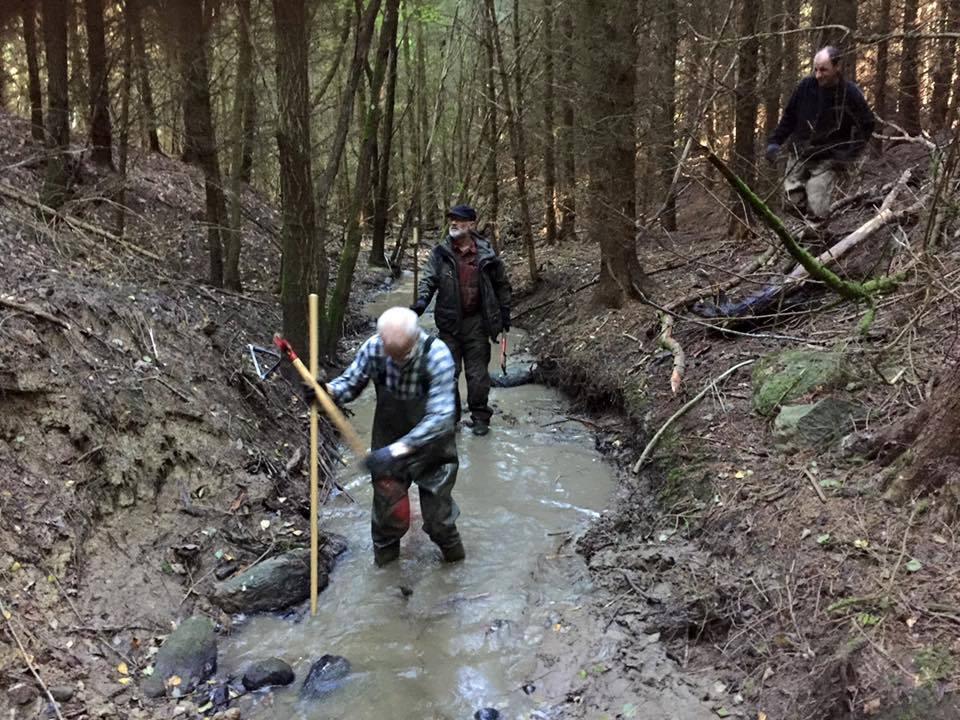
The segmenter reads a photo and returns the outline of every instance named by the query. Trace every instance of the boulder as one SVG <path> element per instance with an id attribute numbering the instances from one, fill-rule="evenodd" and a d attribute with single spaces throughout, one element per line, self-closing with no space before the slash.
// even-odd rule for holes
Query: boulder
<path id="1" fill-rule="evenodd" d="M 310 592 L 310 552 L 308 548 L 298 548 L 262 562 L 242 573 L 214 585 L 208 600 L 228 613 L 244 613 L 267 612 L 282 610 L 306 600 Z M 318 574 L 318 589 L 322 591 L 326 587 L 337 556 L 346 549 L 346 539 L 334 534 L 321 535 Z"/>
<path id="2" fill-rule="evenodd" d="M 284 661 L 278 658 L 271 658 L 254 663 L 244 671 L 242 681 L 245 690 L 252 691 L 267 686 L 284 686 L 292 683 L 295 676 L 292 667 Z"/>
<path id="3" fill-rule="evenodd" d="M 324 696 L 343 684 L 343 680 L 350 674 L 351 668 L 350 662 L 345 658 L 340 656 L 325 654 L 312 665 L 305 681 L 300 691 L 301 698 L 316 699 Z"/>
<path id="4" fill-rule="evenodd" d="M 160 697 L 168 690 L 175 696 L 185 695 L 212 676 L 217 667 L 217 644 L 213 623 L 206 617 L 194 616 L 184 621 L 166 639 L 157 654 L 153 674 L 142 682 L 143 692 L 149 697 Z M 175 676 L 179 678 L 179 682 L 169 682 Z"/>
<path id="5" fill-rule="evenodd" d="M 783 406 L 774 422 L 774 438 L 777 445 L 785 449 L 809 447 L 822 451 L 839 439 L 852 431 L 855 421 L 864 419 L 866 412 L 864 407 L 852 402 L 833 397 L 826 397 L 814 403 Z"/>
<path id="6" fill-rule="evenodd" d="M 752 374 L 752 384 L 753 388 L 752 403 L 754 410 L 763 415 L 772 415 L 781 404 L 791 402 L 815 390 L 834 388 L 845 380 L 845 371 L 840 352 L 802 350 L 789 350 L 767 356 L 757 364 Z"/>
<path id="7" fill-rule="evenodd" d="M 26 705 L 34 700 L 38 696 L 39 692 L 33 683 L 20 682 L 10 686 L 7 690 L 7 695 L 9 700 L 13 705 L 18 706 Z"/>

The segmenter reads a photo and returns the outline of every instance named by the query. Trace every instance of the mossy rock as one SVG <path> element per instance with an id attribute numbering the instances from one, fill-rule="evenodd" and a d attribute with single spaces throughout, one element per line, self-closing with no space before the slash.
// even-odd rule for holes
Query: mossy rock
<path id="1" fill-rule="evenodd" d="M 772 415 L 782 403 L 789 403 L 816 390 L 836 387 L 844 382 L 846 376 L 842 355 L 836 351 L 789 350 L 767 356 L 757 364 L 752 374 L 752 407 L 761 415 Z"/>

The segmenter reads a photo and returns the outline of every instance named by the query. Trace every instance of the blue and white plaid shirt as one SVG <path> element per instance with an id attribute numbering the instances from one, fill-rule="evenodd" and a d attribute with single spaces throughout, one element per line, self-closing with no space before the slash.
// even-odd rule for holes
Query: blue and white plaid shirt
<path id="1" fill-rule="evenodd" d="M 455 368 L 452 356 L 445 343 L 438 338 L 431 345 L 425 367 L 427 378 L 423 378 L 421 358 L 428 335 L 421 330 L 413 355 L 403 366 L 398 365 L 386 354 L 379 333 L 364 342 L 350 366 L 337 378 L 327 384 L 334 401 L 350 402 L 362 392 L 371 379 L 382 378 L 387 389 L 402 399 L 422 397 L 424 384 L 428 388 L 425 412 L 420 422 L 398 441 L 417 449 L 453 430 L 455 419 Z"/>

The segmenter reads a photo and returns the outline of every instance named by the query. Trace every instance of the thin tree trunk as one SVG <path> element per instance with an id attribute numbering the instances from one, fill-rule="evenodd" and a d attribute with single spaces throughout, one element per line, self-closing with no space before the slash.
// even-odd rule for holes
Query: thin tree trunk
<path id="1" fill-rule="evenodd" d="M 857 76 L 856 45 L 853 43 L 858 21 L 856 0 L 814 0 L 811 21 L 813 26 L 839 25 L 850 29 L 851 33 L 846 33 L 838 28 L 829 28 L 813 33 L 812 40 L 811 55 L 826 45 L 837 47 L 841 53 L 844 65 L 844 74 L 847 79 L 855 81 Z"/>
<path id="2" fill-rule="evenodd" d="M 388 209 L 390 197 L 390 169 L 394 131 L 394 117 L 398 71 L 398 53 L 397 36 L 399 21 L 399 0 L 395 0 L 387 4 L 383 32 L 389 28 L 392 34 L 389 40 L 389 59 L 380 148 L 380 156 L 374 216 L 372 246 L 369 261 L 370 265 L 386 266 L 385 243 L 388 220 Z"/>
<path id="3" fill-rule="evenodd" d="M 333 193 L 345 146 L 347 142 L 355 100 L 368 53 L 376 19 L 382 0 L 368 0 L 368 6 L 357 19 L 356 37 L 353 56 L 346 83 L 343 89 L 337 123 L 330 145 L 330 151 L 325 168 L 318 183 L 316 207 L 316 215 L 320 230 L 318 253 L 325 252 L 327 230 L 326 223 L 328 206 Z M 326 289 L 328 268 L 324 262 L 318 270 L 325 275 L 318 279 L 318 284 Z"/>
<path id="4" fill-rule="evenodd" d="M 677 230 L 676 203 L 672 188 L 672 180 L 676 165 L 675 149 L 676 97 L 676 60 L 679 41 L 679 18 L 676 0 L 665 0 L 658 4 L 654 17 L 656 42 L 653 60 L 656 64 L 653 122 L 653 136 L 655 140 L 654 160 L 658 177 L 658 203 L 665 200 L 665 209 L 661 216 L 661 223 L 667 231 Z"/>
<path id="5" fill-rule="evenodd" d="M 437 222 L 437 213 L 438 207 L 434 171 L 432 157 L 432 146 L 426 146 L 426 139 L 429 133 L 429 121 L 427 105 L 426 42 L 424 31 L 424 23 L 422 19 L 417 22 L 417 67 L 418 105 L 417 112 L 419 120 L 419 132 L 422 143 L 426 148 L 426 156 L 424 162 L 420 212 L 421 224 L 433 228 Z"/>
<path id="6" fill-rule="evenodd" d="M 126 203 L 126 190 L 129 138 L 130 114 L 130 100 L 132 85 L 133 64 L 132 59 L 132 31 L 129 15 L 125 16 L 122 61 L 121 103 L 119 135 L 118 160 L 118 169 L 120 183 L 115 215 L 115 232 L 117 236 L 123 238 L 125 231 Z"/>
<path id="7" fill-rule="evenodd" d="M 900 124 L 906 132 L 912 135 L 919 134 L 921 129 L 920 118 L 920 60 L 919 56 L 920 42 L 917 37 L 904 37 L 903 42 L 903 50 L 901 59 L 898 94 L 898 113 Z M 902 27 L 903 33 L 914 33 L 917 29 L 918 0 L 904 0 Z"/>
<path id="8" fill-rule="evenodd" d="M 94 163 L 108 167 L 113 167 L 112 150 L 112 133 L 109 104 L 109 89 L 104 29 L 103 0 L 84 0 L 88 48 L 91 159 Z"/>
<path id="9" fill-rule="evenodd" d="M 562 241 L 576 239 L 576 165 L 574 149 L 575 145 L 575 120 L 573 100 L 574 77 L 573 18 L 569 3 L 565 3 L 562 12 L 563 42 L 563 88 L 561 94 L 561 104 L 562 128 L 559 145 L 560 153 L 560 185 L 561 191 L 559 204 L 560 216 L 559 239 Z"/>
<path id="10" fill-rule="evenodd" d="M 887 87 L 889 67 L 889 40 L 881 40 L 878 45 L 874 81 L 874 111 L 882 118 L 887 118 Z M 881 0 L 877 21 L 876 30 L 877 34 L 884 36 L 889 35 L 891 24 L 892 0 Z"/>
<path id="11" fill-rule="evenodd" d="M 554 21 L 552 0 L 543 0 L 543 29 L 544 61 L 543 65 L 544 79 L 544 180 L 546 239 L 548 246 L 556 243 L 558 234 L 556 205 L 557 201 L 556 178 L 556 132 L 554 114 L 554 103 L 555 91 L 553 31 Z"/>
<path id="12" fill-rule="evenodd" d="M 43 105 L 36 35 L 36 5 L 35 0 L 22 0 L 21 11 L 21 17 L 23 28 L 23 35 L 28 72 L 28 91 L 30 100 L 31 116 L 31 135 L 35 141 L 42 142 L 45 138 L 44 130 Z"/>
<path id="13" fill-rule="evenodd" d="M 150 78 L 150 73 L 143 32 L 141 0 L 126 0 L 125 7 L 129 17 L 133 39 L 134 61 L 139 82 L 139 92 L 144 111 L 144 120 L 146 127 L 150 152 L 162 153 L 158 133 L 158 125 Z"/>
<path id="14" fill-rule="evenodd" d="M 732 165 L 736 174 L 748 185 L 752 185 L 754 176 L 755 138 L 758 99 L 757 94 L 757 83 L 759 40 L 756 36 L 762 5 L 760 0 L 743 0 L 737 31 L 742 39 L 738 48 L 738 67 L 735 94 L 735 131 L 734 154 Z M 737 207 L 741 207 L 738 200 Z"/>
<path id="15" fill-rule="evenodd" d="M 507 117 L 518 193 L 520 204 L 520 214 L 521 230 L 525 245 L 531 282 L 536 284 L 539 279 L 526 185 L 526 166 L 525 145 L 522 127 L 511 100 L 510 83 L 507 72 L 499 31 L 494 0 L 485 0 L 487 20 L 490 24 L 501 82 L 501 96 Z"/>
<path id="16" fill-rule="evenodd" d="M 945 129 L 948 115 L 950 92 L 956 63 L 957 43 L 956 37 L 944 37 L 938 39 L 937 59 L 933 77 L 933 91 L 931 103 L 930 120 L 933 129 Z M 940 30 L 945 33 L 960 33 L 960 0 L 940 0 Z"/>
<path id="17" fill-rule="evenodd" d="M 498 171 L 499 130 L 498 119 L 499 112 L 497 99 L 495 51 L 490 23 L 484 23 L 484 43 L 485 75 L 487 102 L 488 110 L 486 128 L 486 136 L 488 148 L 484 172 L 485 178 L 486 196 L 489 203 L 488 215 L 496 230 L 499 220 L 499 194 Z M 498 235 L 495 229 L 494 235 Z"/>
<path id="18" fill-rule="evenodd" d="M 249 75 L 250 86 L 248 91 L 244 93 L 245 100 L 242 113 L 242 135 L 241 160 L 239 178 L 242 183 L 249 185 L 252 181 L 254 150 L 257 139 L 258 111 L 258 95 L 256 91 L 257 75 L 252 64 L 253 49 L 252 44 L 252 39 L 255 30 L 254 23 L 256 18 L 247 11 L 247 26 L 246 30 L 251 58 L 251 69 Z"/>
<path id="19" fill-rule="evenodd" d="M 779 33 L 785 29 L 782 0 L 769 0 L 767 14 L 770 34 L 763 45 L 765 66 L 764 99 L 764 137 L 770 137 L 778 123 L 780 110 L 781 90 L 784 80 L 782 75 L 783 59 L 783 36 Z"/>
<path id="20" fill-rule="evenodd" d="M 254 94 L 253 79 L 253 51 L 250 31 L 251 15 L 250 0 L 236 0 L 238 49 L 236 83 L 231 118 L 231 137 L 232 141 L 229 188 L 229 227 L 225 232 L 225 256 L 224 283 L 227 288 L 238 291 L 242 289 L 240 269 L 240 259 L 242 248 L 242 179 L 245 158 L 248 148 L 244 119 L 249 103 L 249 96 Z"/>
<path id="21" fill-rule="evenodd" d="M 386 17 L 380 35 L 370 90 L 370 101 L 366 113 L 352 201 L 347 217 L 347 230 L 334 289 L 328 306 L 325 343 L 326 355 L 332 355 L 339 339 L 349 299 L 354 272 L 361 245 L 363 225 L 361 215 L 364 204 L 369 196 L 373 170 L 372 159 L 383 109 L 381 93 L 397 30 L 399 0 L 386 0 Z"/>
<path id="22" fill-rule="evenodd" d="M 305 0 L 273 0 L 276 44 L 278 50 L 276 67 L 278 100 L 277 139 L 279 158 L 282 214 L 283 218 L 281 278 L 281 298 L 284 335 L 301 354 L 307 349 L 307 298 L 310 292 L 316 292 L 320 297 L 321 315 L 326 293 L 326 259 L 318 240 L 311 167 L 310 108 L 308 65 L 307 15 Z"/>
<path id="23" fill-rule="evenodd" d="M 195 0 L 176 0 L 175 14 L 178 21 L 178 39 L 181 44 L 181 56 L 184 91 L 183 101 L 185 140 L 186 151 L 203 171 L 205 183 L 207 238 L 209 265 L 208 282 L 215 287 L 223 286 L 223 234 L 227 227 L 227 217 L 212 114 L 207 56 L 208 27 L 203 5 Z"/>
<path id="24" fill-rule="evenodd" d="M 784 31 L 791 31 L 783 37 L 783 55 L 782 78 L 780 101 L 780 108 L 785 107 L 799 78 L 801 62 L 800 54 L 799 34 L 795 31 L 799 29 L 800 23 L 801 0 L 784 0 Z"/>
<path id="25" fill-rule="evenodd" d="M 42 0 L 43 20 L 42 24 L 46 57 L 48 105 L 46 127 L 46 141 L 48 152 L 44 184 L 41 193 L 41 202 L 53 208 L 59 208 L 66 199 L 69 175 L 67 154 L 69 150 L 69 85 L 67 52 L 67 0 Z"/>

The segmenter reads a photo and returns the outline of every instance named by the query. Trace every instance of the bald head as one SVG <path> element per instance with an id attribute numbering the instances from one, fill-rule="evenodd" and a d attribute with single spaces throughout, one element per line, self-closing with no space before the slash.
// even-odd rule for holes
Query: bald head
<path id="1" fill-rule="evenodd" d="M 830 46 L 825 46 L 814 55 L 814 75 L 820 87 L 831 87 L 836 85 L 839 81 L 841 73 L 841 56 L 840 52 L 836 47 Z"/>
<path id="2" fill-rule="evenodd" d="M 385 352 L 395 362 L 401 364 L 406 362 L 414 349 L 419 335 L 418 317 L 415 312 L 405 307 L 392 307 L 384 312 L 379 318 L 377 324 L 377 331 L 383 343 Z"/>

